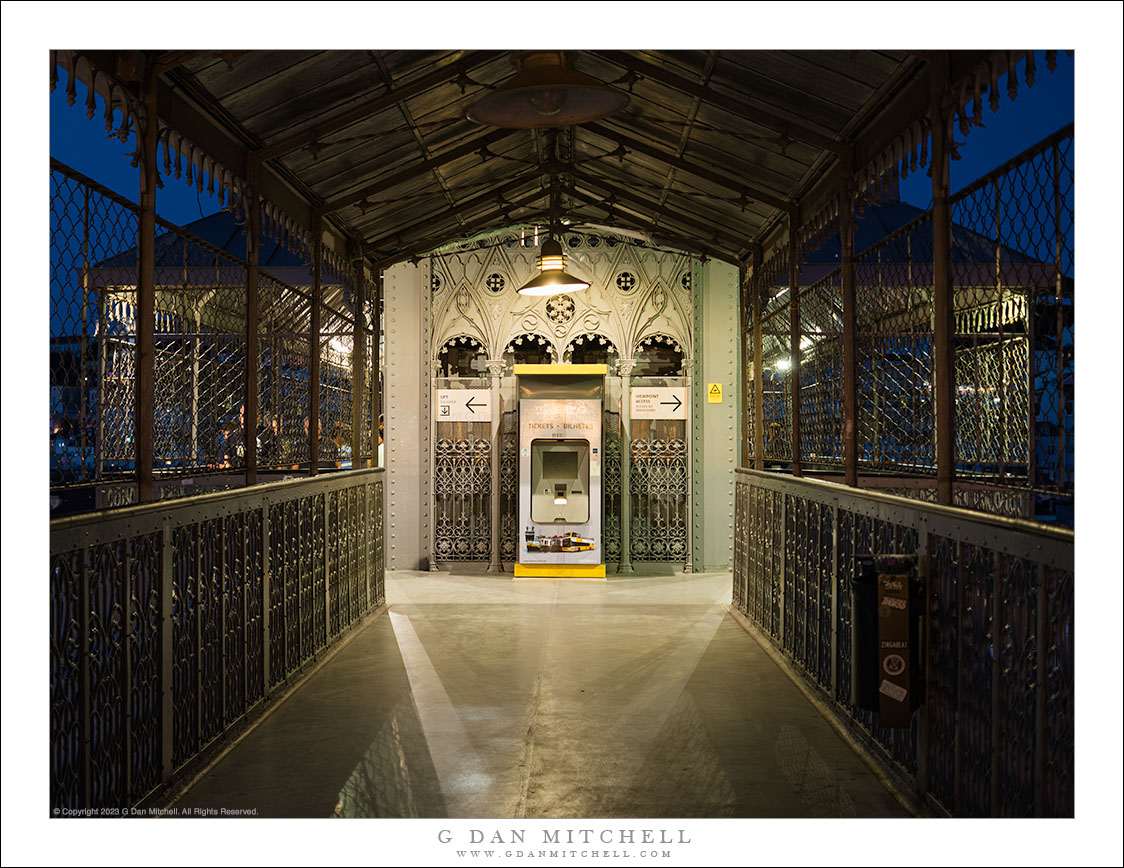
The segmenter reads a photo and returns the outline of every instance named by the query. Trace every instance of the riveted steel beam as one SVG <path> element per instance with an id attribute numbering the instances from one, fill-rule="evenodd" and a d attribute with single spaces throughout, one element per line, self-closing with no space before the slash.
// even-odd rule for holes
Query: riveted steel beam
<path id="1" fill-rule="evenodd" d="M 754 199 L 772 207 L 784 210 L 791 208 L 793 203 L 775 194 L 769 193 L 730 176 L 666 152 L 657 147 L 615 131 L 596 123 L 590 123 L 582 126 L 586 130 L 651 158 L 671 167 L 704 179 L 733 191 L 746 194 L 750 199 Z"/>
<path id="2" fill-rule="evenodd" d="M 502 51 L 480 51 L 438 68 L 418 78 L 394 88 L 368 101 L 312 125 L 260 149 L 258 153 L 261 160 L 268 160 L 320 141 L 324 137 L 352 125 L 397 103 L 411 98 L 434 87 L 454 80 L 458 76 L 501 55 Z"/>
<path id="3" fill-rule="evenodd" d="M 654 244 L 665 242 L 671 246 L 678 246 L 687 252 L 696 253 L 720 253 L 732 257 L 732 252 L 718 244 L 711 247 L 700 244 L 699 239 L 689 239 L 671 232 L 665 227 L 658 226 L 640 217 L 624 213 L 602 200 L 573 189 L 569 191 L 570 195 L 587 206 L 597 208 L 606 212 L 610 220 L 621 223 L 623 228 L 632 228 L 649 233 Z"/>
<path id="4" fill-rule="evenodd" d="M 568 173 L 578 182 L 607 191 L 623 204 L 631 202 L 634 206 L 653 214 L 661 214 L 703 233 L 701 239 L 723 239 L 730 242 L 738 252 L 747 246 L 747 240 L 701 220 L 663 206 L 655 201 L 634 193 L 619 189 L 611 180 L 595 178 L 580 172 L 572 171 Z"/>
<path id="5" fill-rule="evenodd" d="M 485 204 L 497 204 L 497 197 L 507 196 L 520 190 L 532 181 L 541 180 L 542 175 L 536 171 L 523 174 L 496 189 L 489 190 L 458 204 L 452 209 L 442 209 L 438 214 L 430 214 L 394 231 L 365 243 L 368 249 L 377 250 L 388 244 L 394 243 L 397 239 L 421 228 L 432 228 L 437 220 L 454 217 Z M 545 190 L 536 195 L 547 195 Z"/>
<path id="6" fill-rule="evenodd" d="M 470 140 L 435 157 L 430 158 L 422 157 L 416 162 L 405 168 L 356 191 L 329 201 L 319 208 L 320 213 L 325 214 L 359 203 L 366 198 L 392 188 L 408 180 L 435 170 L 445 165 L 472 154 L 489 145 L 494 144 L 517 133 L 524 132 L 520 130 L 500 129 Z"/>
<path id="7" fill-rule="evenodd" d="M 376 273 L 381 269 L 415 256 L 421 255 L 451 238 L 453 230 L 443 230 L 414 243 L 392 255 L 373 262 L 372 266 Z M 498 217 L 502 217 L 505 211 L 528 206 L 546 195 L 545 191 L 538 191 L 526 197 L 497 207 L 458 229 L 457 235 L 470 235 L 490 227 Z"/>
<path id="8" fill-rule="evenodd" d="M 740 100 L 718 92 L 708 87 L 681 77 L 671 71 L 622 51 L 600 51 L 595 53 L 628 70 L 632 70 L 653 81 L 658 82 L 751 122 L 777 131 L 788 137 L 837 154 L 844 154 L 846 146 L 832 138 L 752 106 Z"/>

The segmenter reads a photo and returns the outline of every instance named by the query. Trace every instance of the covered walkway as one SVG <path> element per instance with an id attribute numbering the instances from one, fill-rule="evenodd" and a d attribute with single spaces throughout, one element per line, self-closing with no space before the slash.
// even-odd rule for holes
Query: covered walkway
<path id="1" fill-rule="evenodd" d="M 730 613 L 730 573 L 622 577 L 603 582 L 512 581 L 506 576 L 397 571 L 386 573 L 387 610 L 357 634 L 173 803 L 178 808 L 245 807 L 267 817 L 635 817 L 902 817 L 910 815 Z"/>

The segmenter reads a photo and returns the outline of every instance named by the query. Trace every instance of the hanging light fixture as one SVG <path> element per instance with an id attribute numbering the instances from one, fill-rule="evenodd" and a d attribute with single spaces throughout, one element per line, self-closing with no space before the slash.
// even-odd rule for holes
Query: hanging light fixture
<path id="1" fill-rule="evenodd" d="M 547 238 L 542 244 L 538 262 L 540 274 L 518 289 L 519 294 L 530 296 L 549 296 L 583 290 L 589 287 L 589 283 L 574 277 L 564 271 L 565 261 L 564 253 L 561 243 L 552 238 Z"/>
<path id="2" fill-rule="evenodd" d="M 466 112 L 467 118 L 477 123 L 506 128 L 541 128 L 571 126 L 604 117 L 624 108 L 631 100 L 627 94 L 570 68 L 564 51 L 522 51 L 512 55 L 518 73 L 509 82 L 476 102 Z"/>

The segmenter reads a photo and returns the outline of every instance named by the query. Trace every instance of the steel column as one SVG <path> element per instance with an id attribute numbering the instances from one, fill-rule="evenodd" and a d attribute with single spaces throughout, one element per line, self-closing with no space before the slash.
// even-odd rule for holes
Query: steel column
<path id="1" fill-rule="evenodd" d="M 800 352 L 799 266 L 800 248 L 798 235 L 799 231 L 799 208 L 789 211 L 788 218 L 790 345 L 791 427 L 791 447 L 792 475 L 802 476 L 801 457 L 801 375 Z"/>
<path id="2" fill-rule="evenodd" d="M 620 417 L 621 430 L 619 435 L 621 467 L 620 492 L 620 554 L 617 572 L 622 575 L 634 573 L 630 552 L 631 496 L 631 373 L 635 366 L 635 359 L 620 359 L 618 363 L 618 372 L 620 379 Z"/>
<path id="3" fill-rule="evenodd" d="M 502 454 L 502 435 L 501 378 L 504 367 L 504 363 L 502 359 L 488 359 L 486 363 L 490 376 L 491 398 L 492 412 L 490 426 L 491 457 L 490 474 L 490 520 L 491 524 L 490 545 L 491 549 L 487 573 L 499 573 L 503 571 L 500 555 L 501 538 L 500 481 L 500 466 Z"/>
<path id="4" fill-rule="evenodd" d="M 841 282 L 843 381 L 843 423 L 844 481 L 847 486 L 857 487 L 858 441 L 858 426 L 856 320 L 856 300 L 854 278 L 853 168 L 849 155 L 841 164 L 842 175 L 839 190 L 839 220 L 841 244 Z"/>
<path id="5" fill-rule="evenodd" d="M 1027 289 L 1027 327 L 1028 367 L 1025 385 L 1028 397 L 1027 442 L 1028 493 L 1026 517 L 1034 518 L 1036 511 L 1037 464 L 1036 423 L 1038 409 L 1036 397 L 1035 382 L 1037 366 L 1037 355 L 1036 351 L 1037 329 L 1038 291 L 1035 286 Z"/>
<path id="6" fill-rule="evenodd" d="M 1007 352 L 1004 341 L 1004 308 L 1003 285 L 1001 267 L 1002 263 L 1001 233 L 1000 186 L 1002 176 L 996 176 L 994 184 L 995 254 L 995 276 L 998 312 L 997 326 L 999 366 L 998 420 L 999 434 L 999 462 L 998 473 L 1001 486 L 1005 482 L 1008 457 L 1007 453 L 1006 420 Z"/>
<path id="7" fill-rule="evenodd" d="M 949 151 L 950 117 L 945 105 L 948 82 L 948 52 L 936 51 L 929 56 L 930 71 L 930 112 L 932 136 L 933 257 L 934 355 L 933 383 L 936 408 L 936 450 L 938 503 L 952 505 L 955 473 L 955 399 L 953 329 L 953 299 L 950 256 L 951 215 L 949 200 Z"/>
<path id="8" fill-rule="evenodd" d="M 366 313 L 366 284 L 361 246 L 357 245 L 351 252 L 353 271 L 354 324 L 353 333 L 351 393 L 352 397 L 351 447 L 352 469 L 369 466 L 366 461 L 361 460 L 362 444 L 361 430 L 363 425 L 365 397 L 367 393 L 366 384 L 366 371 L 367 331 L 365 319 Z"/>
<path id="9" fill-rule="evenodd" d="M 200 360 L 200 340 L 198 336 L 201 332 L 200 317 L 200 311 L 197 305 L 194 312 L 194 324 L 196 336 L 192 338 L 191 344 L 192 348 L 192 385 L 190 434 L 191 438 L 191 457 L 196 461 L 200 459 L 199 438 L 199 382 Z"/>
<path id="10" fill-rule="evenodd" d="M 763 262 L 762 250 L 760 244 L 754 244 L 754 272 L 752 298 L 754 313 L 752 340 L 753 340 L 754 408 L 754 469 L 764 470 L 764 382 L 763 352 L 762 339 L 762 322 L 764 307 L 764 279 L 760 272 Z"/>
<path id="11" fill-rule="evenodd" d="M 376 273 L 374 283 L 375 294 L 373 299 L 372 324 L 372 356 L 370 364 L 371 372 L 370 392 L 372 433 L 371 438 L 373 455 L 371 466 L 380 466 L 378 447 L 382 436 L 382 392 L 381 353 L 383 318 L 383 278 L 381 273 Z"/>
<path id="12" fill-rule="evenodd" d="M 78 382 L 81 392 L 79 403 L 79 439 L 81 460 L 83 471 L 82 475 L 85 479 L 86 458 L 88 445 L 87 436 L 88 418 L 87 407 L 89 399 L 87 356 L 88 356 L 89 333 L 88 322 L 89 316 L 88 303 L 89 281 L 89 206 L 90 188 L 83 184 L 83 225 L 82 260 L 81 347 Z M 100 480 L 100 473 L 96 478 Z"/>
<path id="13" fill-rule="evenodd" d="M 746 318 L 749 307 L 747 284 L 748 270 L 744 263 L 739 265 L 738 276 L 738 338 L 739 366 L 741 382 L 741 411 L 739 415 L 739 466 L 747 466 L 749 458 L 748 439 L 748 415 L 750 411 L 747 354 Z"/>
<path id="14" fill-rule="evenodd" d="M 314 215 L 312 222 L 312 282 L 310 328 L 310 342 L 308 443 L 310 464 L 309 475 L 314 476 L 318 474 L 320 429 L 320 389 L 321 317 L 322 287 L 321 277 L 322 255 L 322 221 L 319 215 Z"/>
<path id="15" fill-rule="evenodd" d="M 95 479 L 100 483 L 103 478 L 105 451 L 105 416 L 106 394 L 105 389 L 109 330 L 108 325 L 109 314 L 105 287 L 98 287 L 98 343 L 97 402 L 95 446 Z"/>
<path id="16" fill-rule="evenodd" d="M 139 200 L 139 231 L 138 235 L 139 265 L 136 316 L 137 322 L 134 438 L 136 477 L 138 488 L 138 503 L 153 500 L 154 417 L 154 368 L 155 278 L 155 211 L 157 176 L 157 153 L 158 131 L 156 98 L 157 80 L 154 68 L 147 68 L 142 89 L 143 115 L 138 130 L 141 161 Z"/>
<path id="17" fill-rule="evenodd" d="M 1066 441 L 1064 375 L 1064 296 L 1062 274 L 1062 252 L 1060 158 L 1058 145 L 1055 143 L 1052 150 L 1053 160 L 1053 185 L 1055 240 L 1055 279 L 1057 410 L 1056 420 L 1057 432 L 1057 470 L 1055 476 L 1055 490 L 1064 491 L 1066 487 L 1065 445 Z"/>
<path id="18" fill-rule="evenodd" d="M 259 260 L 260 238 L 259 200 L 257 192 L 260 166 L 251 154 L 247 164 L 248 194 L 245 234 L 246 238 L 247 293 L 246 308 L 245 394 L 244 399 L 243 439 L 245 460 L 245 485 L 254 485 L 257 480 L 257 436 L 259 413 L 259 311 L 260 307 L 259 288 Z"/>

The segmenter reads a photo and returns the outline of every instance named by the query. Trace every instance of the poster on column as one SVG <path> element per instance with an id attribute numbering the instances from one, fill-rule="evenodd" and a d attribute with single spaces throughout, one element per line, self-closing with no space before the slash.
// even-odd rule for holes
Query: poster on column
<path id="1" fill-rule="evenodd" d="M 487 389 L 437 389 L 436 412 L 436 422 L 488 422 L 492 421 L 491 402 L 491 391 Z"/>

